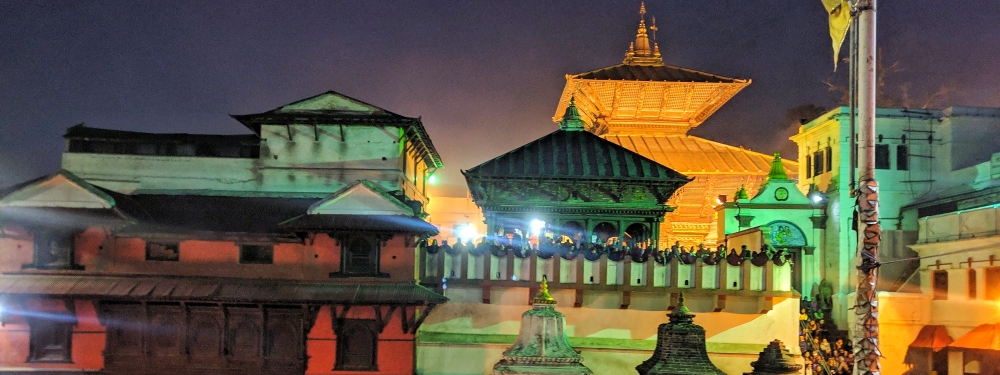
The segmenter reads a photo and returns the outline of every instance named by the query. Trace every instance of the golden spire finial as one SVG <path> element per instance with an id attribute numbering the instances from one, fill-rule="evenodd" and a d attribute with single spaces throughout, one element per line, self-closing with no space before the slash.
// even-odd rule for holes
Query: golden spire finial
<path id="1" fill-rule="evenodd" d="M 543 274 L 543 279 L 539 286 L 539 290 L 536 296 L 533 301 L 536 304 L 556 304 L 556 302 L 550 294 L 548 289 L 547 276 Z"/>
<path id="2" fill-rule="evenodd" d="M 645 23 L 646 8 L 643 1 L 640 7 L 640 20 L 635 41 L 632 43 L 624 61 L 625 64 L 632 64 L 634 63 L 655 65 L 662 64 L 662 59 L 659 57 L 658 48 L 655 44 L 655 33 L 658 29 L 655 24 L 655 18 L 652 19 L 652 28 L 654 35 L 654 42 L 651 44 L 648 34 L 648 30 Z"/>

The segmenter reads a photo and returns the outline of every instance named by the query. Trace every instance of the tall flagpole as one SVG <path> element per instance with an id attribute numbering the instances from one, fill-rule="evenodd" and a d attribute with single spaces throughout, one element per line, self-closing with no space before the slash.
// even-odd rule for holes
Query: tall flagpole
<path id="1" fill-rule="evenodd" d="M 858 156 L 859 177 L 857 191 L 857 208 L 859 241 L 858 248 L 857 268 L 859 273 L 859 280 L 856 292 L 855 374 L 874 375 L 880 374 L 880 364 L 878 306 L 876 287 L 878 276 L 878 250 L 880 242 L 880 228 L 878 212 L 878 186 L 875 180 L 875 131 L 876 105 L 876 0 L 859 0 L 857 7 L 859 43 L 858 54 L 857 97 L 859 121 L 859 130 L 858 141 L 860 148 Z"/>

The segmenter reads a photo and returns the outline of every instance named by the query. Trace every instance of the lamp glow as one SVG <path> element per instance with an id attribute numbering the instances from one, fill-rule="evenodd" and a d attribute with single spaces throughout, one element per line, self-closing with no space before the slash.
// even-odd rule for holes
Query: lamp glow
<path id="1" fill-rule="evenodd" d="M 530 222 L 530 226 L 532 234 L 536 236 L 540 233 L 541 229 L 545 227 L 546 223 L 544 221 L 536 219 L 534 219 Z"/>
<path id="2" fill-rule="evenodd" d="M 812 192 L 809 196 L 812 202 L 817 204 L 823 201 L 823 195 L 817 192 Z"/>
<path id="3" fill-rule="evenodd" d="M 475 228 L 470 224 L 466 224 L 459 228 L 458 237 L 463 241 L 461 242 L 466 242 L 479 236 Z"/>
<path id="4" fill-rule="evenodd" d="M 427 183 L 432 185 L 436 183 L 437 181 L 436 176 L 432 175 L 427 178 Z"/>

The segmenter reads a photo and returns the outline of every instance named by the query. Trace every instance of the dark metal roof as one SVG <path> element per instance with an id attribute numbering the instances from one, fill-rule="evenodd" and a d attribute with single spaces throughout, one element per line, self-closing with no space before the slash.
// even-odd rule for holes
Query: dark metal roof
<path id="1" fill-rule="evenodd" d="M 279 231 L 278 224 L 307 212 L 308 208 L 320 199 L 212 196 L 139 194 L 126 197 L 135 205 L 123 209 L 132 216 L 140 219 L 138 224 L 125 228 L 121 232 L 144 233 L 210 232 L 267 234 Z"/>
<path id="2" fill-rule="evenodd" d="M 150 133 L 109 129 L 93 128 L 81 123 L 67 129 L 63 137 L 69 139 L 107 140 L 124 141 L 147 141 L 161 143 L 165 142 L 218 144 L 222 143 L 243 144 L 259 144 L 259 136 L 255 134 L 223 135 L 175 133 Z"/>
<path id="3" fill-rule="evenodd" d="M 408 304 L 412 305 L 435 304 L 447 302 L 447 298 L 424 287 L 413 283 L 371 283 L 367 284 L 226 278 L 103 276 L 68 275 L 4 275 L 0 276 L 0 294 L 73 298 L 87 298 L 107 300 L 178 301 L 200 301 L 258 303 L 262 302 L 277 303 L 354 304 Z"/>
<path id="4" fill-rule="evenodd" d="M 399 215 L 302 215 L 279 224 L 281 228 L 293 230 L 360 230 L 394 232 L 407 232 L 421 234 L 437 235 L 438 231 L 436 227 L 418 218 Z"/>
<path id="5" fill-rule="evenodd" d="M 667 82 L 695 82 L 718 83 L 729 83 L 746 82 L 746 80 L 725 77 L 690 69 L 666 65 L 641 65 L 619 64 L 608 67 L 577 74 L 573 77 L 583 79 L 606 80 L 656 81 Z"/>
<path id="6" fill-rule="evenodd" d="M 686 177 L 679 173 L 641 155 L 586 131 L 574 131 L 558 130 L 545 136 L 470 169 L 464 173 L 470 177 L 541 178 L 602 179 L 667 181 L 672 180 L 689 181 Z"/>

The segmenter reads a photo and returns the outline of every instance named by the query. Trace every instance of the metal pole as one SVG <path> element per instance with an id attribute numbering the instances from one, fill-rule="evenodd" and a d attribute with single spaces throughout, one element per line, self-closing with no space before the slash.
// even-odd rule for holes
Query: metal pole
<path id="1" fill-rule="evenodd" d="M 878 339 L 879 335 L 878 306 L 876 291 L 876 284 L 878 277 L 878 249 L 880 241 L 880 230 L 878 212 L 878 186 L 875 180 L 875 131 L 876 105 L 876 0 L 861 0 L 858 4 L 859 59 L 858 64 L 858 85 L 859 143 L 861 147 L 858 157 L 859 167 L 859 176 L 857 196 L 858 230 L 859 236 L 857 267 L 859 272 L 855 311 L 856 316 L 855 347 L 856 355 L 855 374 L 875 375 L 880 374 Z"/>

